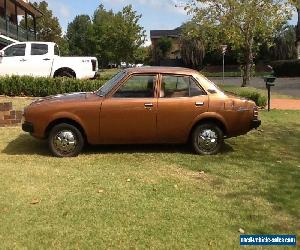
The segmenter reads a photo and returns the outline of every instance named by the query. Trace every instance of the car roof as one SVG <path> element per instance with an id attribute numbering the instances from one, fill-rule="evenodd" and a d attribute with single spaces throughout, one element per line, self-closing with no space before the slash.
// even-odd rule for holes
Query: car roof
<path id="1" fill-rule="evenodd" d="M 153 73 L 170 74 L 180 74 L 193 75 L 198 72 L 192 69 L 185 68 L 179 67 L 174 67 L 156 66 L 145 66 L 147 67 L 129 68 L 124 71 L 126 71 L 131 74 L 136 73 Z"/>

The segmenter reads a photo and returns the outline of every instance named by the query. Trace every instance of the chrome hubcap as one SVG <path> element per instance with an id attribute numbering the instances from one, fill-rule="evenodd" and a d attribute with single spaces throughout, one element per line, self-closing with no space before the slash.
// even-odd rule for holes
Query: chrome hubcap
<path id="1" fill-rule="evenodd" d="M 206 130 L 202 130 L 199 135 L 198 138 L 197 142 L 199 147 L 204 149 L 208 151 L 215 149 L 218 144 L 218 137 L 216 132 L 210 129 L 204 129 Z"/>
<path id="2" fill-rule="evenodd" d="M 77 140 L 75 134 L 71 131 L 67 131 L 67 130 L 65 131 L 61 131 L 57 133 L 53 140 L 53 143 L 56 149 L 61 153 L 66 154 L 71 152 L 76 148 L 77 144 Z"/>

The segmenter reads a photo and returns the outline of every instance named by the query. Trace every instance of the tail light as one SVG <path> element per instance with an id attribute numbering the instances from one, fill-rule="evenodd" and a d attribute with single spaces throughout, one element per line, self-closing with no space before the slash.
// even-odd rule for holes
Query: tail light
<path id="1" fill-rule="evenodd" d="M 97 61 L 95 60 L 91 60 L 92 64 L 92 69 L 93 71 L 97 71 Z"/>
<path id="2" fill-rule="evenodd" d="M 258 119 L 259 113 L 258 112 L 258 108 L 259 107 L 255 106 L 254 109 L 253 113 L 254 112 L 253 114 L 254 118 Z"/>

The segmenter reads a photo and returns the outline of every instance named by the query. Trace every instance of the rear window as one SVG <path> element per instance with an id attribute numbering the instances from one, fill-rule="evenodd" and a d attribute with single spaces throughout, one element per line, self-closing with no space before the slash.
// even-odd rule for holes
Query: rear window
<path id="1" fill-rule="evenodd" d="M 44 55 L 48 53 L 48 45 L 46 44 L 32 44 L 31 47 L 31 55 Z"/>

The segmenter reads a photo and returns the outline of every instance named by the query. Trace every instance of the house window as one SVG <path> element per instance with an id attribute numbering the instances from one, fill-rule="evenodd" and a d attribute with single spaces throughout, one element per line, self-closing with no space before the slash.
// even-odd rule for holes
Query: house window
<path id="1" fill-rule="evenodd" d="M 48 45 L 46 44 L 32 44 L 31 47 L 31 55 L 44 55 L 48 53 Z"/>
<path id="2" fill-rule="evenodd" d="M 26 44 L 16 44 L 18 45 L 13 45 L 7 48 L 4 52 L 4 56 L 7 57 L 26 56 L 25 55 Z"/>

